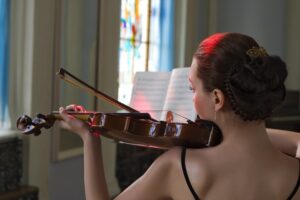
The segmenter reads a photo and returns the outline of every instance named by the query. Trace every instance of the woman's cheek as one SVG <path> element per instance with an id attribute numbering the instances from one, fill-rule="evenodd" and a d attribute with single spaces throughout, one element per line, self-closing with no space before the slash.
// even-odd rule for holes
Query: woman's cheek
<path id="1" fill-rule="evenodd" d="M 200 98 L 199 95 L 198 96 L 196 92 L 193 99 L 194 102 L 194 106 L 196 111 L 198 115 L 201 119 L 209 119 L 210 114 L 209 113 L 209 106 L 205 104 L 207 104 L 207 103 L 205 99 L 206 98 Z"/>
<path id="2" fill-rule="evenodd" d="M 193 98 L 194 106 L 194 107 L 198 115 L 201 117 L 201 115 L 200 105 L 199 98 L 198 97 L 195 93 Z"/>

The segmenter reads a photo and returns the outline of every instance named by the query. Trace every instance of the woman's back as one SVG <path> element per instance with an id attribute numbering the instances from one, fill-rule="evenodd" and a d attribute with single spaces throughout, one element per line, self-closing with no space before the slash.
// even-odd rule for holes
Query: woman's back
<path id="1" fill-rule="evenodd" d="M 294 189 L 298 180 L 299 172 L 299 161 L 281 153 L 271 147 L 256 147 L 250 148 L 239 145 L 231 145 L 225 143 L 213 148 L 203 149 L 187 149 L 184 161 L 188 178 L 193 189 L 200 199 L 231 199 L 257 199 L 261 200 L 266 199 L 279 200 L 283 200 L 287 199 Z M 182 168 L 182 164 L 177 162 L 176 166 L 178 175 L 174 176 L 175 180 L 171 180 L 171 184 L 174 184 L 174 199 L 194 199 L 186 181 Z M 182 153 L 181 149 L 176 149 L 176 160 L 182 159 Z M 300 192 L 297 192 L 293 199 L 300 199 Z"/>

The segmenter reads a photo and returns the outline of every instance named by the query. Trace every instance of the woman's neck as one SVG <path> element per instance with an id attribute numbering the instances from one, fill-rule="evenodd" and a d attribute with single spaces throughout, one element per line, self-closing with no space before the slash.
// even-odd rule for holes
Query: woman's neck
<path id="1" fill-rule="evenodd" d="M 239 123 L 231 127 L 226 125 L 224 130 L 221 128 L 223 132 L 223 141 L 220 145 L 222 152 L 226 152 L 237 157 L 242 158 L 246 160 L 248 159 L 252 159 L 270 162 L 276 158 L 280 158 L 282 155 L 279 150 L 274 147 L 268 137 L 265 127 L 265 123 L 258 123 L 246 122 L 248 123 L 239 124 Z"/>
<path id="2" fill-rule="evenodd" d="M 241 120 L 226 120 L 226 123 L 224 123 L 220 124 L 220 127 L 223 133 L 223 138 L 226 139 L 243 138 L 247 138 L 250 136 L 255 136 L 259 135 L 266 134 L 265 122 L 245 122 Z"/>
<path id="3" fill-rule="evenodd" d="M 224 116 L 219 118 L 221 119 L 217 123 L 221 129 L 223 134 L 223 144 L 231 144 L 229 146 L 236 145 L 236 147 L 240 146 L 243 148 L 257 148 L 257 150 L 268 149 L 272 151 L 276 151 L 269 139 L 267 134 L 265 125 L 264 121 L 250 121 L 252 122 L 246 121 L 246 122 L 242 120 L 236 116 Z"/>

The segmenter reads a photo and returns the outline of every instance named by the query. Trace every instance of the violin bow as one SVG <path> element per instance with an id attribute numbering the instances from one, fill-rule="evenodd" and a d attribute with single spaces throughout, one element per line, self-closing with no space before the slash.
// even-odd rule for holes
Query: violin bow
<path id="1" fill-rule="evenodd" d="M 124 104 L 118 101 L 106 94 L 100 91 L 88 84 L 83 81 L 69 72 L 65 69 L 64 68 L 60 68 L 58 72 L 55 74 L 57 75 L 63 80 L 71 84 L 72 85 L 80 88 L 94 96 L 95 96 L 98 98 L 103 99 L 111 103 L 111 104 L 116 106 L 129 112 L 135 112 L 139 113 L 139 111 L 135 110 L 135 109 Z"/>

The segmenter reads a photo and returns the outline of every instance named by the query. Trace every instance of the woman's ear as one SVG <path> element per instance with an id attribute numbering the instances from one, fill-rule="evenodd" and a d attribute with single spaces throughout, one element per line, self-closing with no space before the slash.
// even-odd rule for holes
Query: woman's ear
<path id="1" fill-rule="evenodd" d="M 224 107 L 225 98 L 223 93 L 222 91 L 218 89 L 214 89 L 212 92 L 212 96 L 214 104 L 215 110 L 216 111 L 217 111 Z"/>

